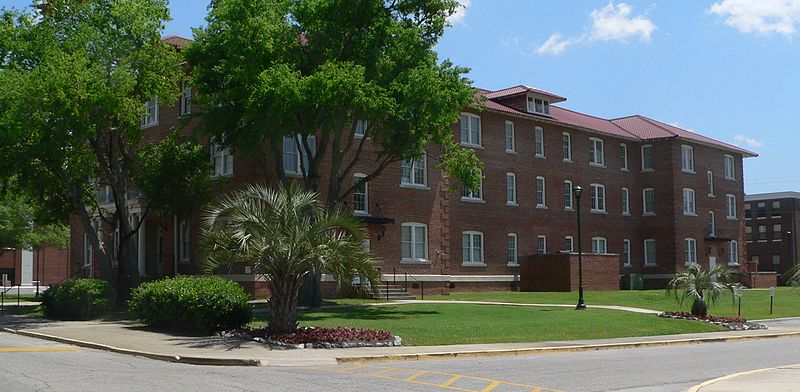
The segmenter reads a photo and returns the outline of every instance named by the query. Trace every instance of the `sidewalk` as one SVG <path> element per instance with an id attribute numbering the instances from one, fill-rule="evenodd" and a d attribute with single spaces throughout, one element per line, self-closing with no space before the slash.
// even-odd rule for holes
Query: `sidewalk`
<path id="1" fill-rule="evenodd" d="M 752 392 L 791 391 L 800 391 L 800 364 L 775 368 L 763 369 L 735 374 L 708 381 L 690 388 L 688 392 L 736 392 L 745 391 Z"/>

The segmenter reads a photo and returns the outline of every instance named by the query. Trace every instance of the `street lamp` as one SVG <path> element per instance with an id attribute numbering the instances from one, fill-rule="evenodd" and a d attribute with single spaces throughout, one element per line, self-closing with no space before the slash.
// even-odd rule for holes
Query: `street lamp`
<path id="1" fill-rule="evenodd" d="M 578 303 L 575 310 L 581 310 L 586 309 L 586 305 L 584 299 L 584 295 L 582 275 L 582 239 L 581 235 L 580 206 L 581 195 L 583 190 L 581 186 L 577 186 L 573 188 L 573 192 L 575 196 L 576 201 L 578 244 L 579 278 L 579 296 Z"/>

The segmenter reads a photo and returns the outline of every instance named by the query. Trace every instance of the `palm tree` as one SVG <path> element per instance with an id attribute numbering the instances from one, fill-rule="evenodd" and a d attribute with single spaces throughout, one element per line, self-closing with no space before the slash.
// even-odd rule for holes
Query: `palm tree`
<path id="1" fill-rule="evenodd" d="M 730 291 L 733 295 L 740 285 L 731 281 L 731 276 L 729 271 L 725 266 L 720 265 L 708 271 L 704 271 L 699 264 L 691 264 L 686 271 L 678 273 L 671 279 L 668 286 L 667 293 L 674 292 L 677 302 L 682 306 L 684 299 L 689 298 L 693 300 L 691 311 L 692 315 L 704 318 L 707 314 L 708 306 L 716 302 L 725 291 Z"/>
<path id="2" fill-rule="evenodd" d="M 251 185 L 230 195 L 223 197 L 204 210 L 201 225 L 200 249 L 203 256 L 203 270 L 209 273 L 234 263 L 249 265 L 259 274 L 265 276 L 271 293 L 268 329 L 275 335 L 297 330 L 297 297 L 304 277 L 312 272 L 323 271 L 332 274 L 340 285 L 349 284 L 358 275 L 374 290 L 379 287 L 379 275 L 367 249 L 363 245 L 365 230 L 358 218 L 336 211 L 329 211 L 318 202 L 316 193 L 303 191 L 294 185 L 272 189 L 258 185 Z"/>

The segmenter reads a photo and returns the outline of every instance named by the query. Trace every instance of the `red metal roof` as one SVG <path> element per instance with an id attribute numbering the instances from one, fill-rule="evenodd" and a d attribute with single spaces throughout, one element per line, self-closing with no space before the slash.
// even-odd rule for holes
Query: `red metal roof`
<path id="1" fill-rule="evenodd" d="M 192 41 L 190 39 L 182 37 L 175 35 L 168 35 L 161 38 L 161 41 L 180 49 L 187 47 Z"/>
<path id="2" fill-rule="evenodd" d="M 557 101 L 565 101 L 566 98 L 550 92 L 544 90 L 529 86 L 521 85 L 509 88 L 495 91 L 490 91 L 487 95 L 487 99 L 494 99 L 517 95 L 524 93 L 531 92 L 550 97 Z"/>

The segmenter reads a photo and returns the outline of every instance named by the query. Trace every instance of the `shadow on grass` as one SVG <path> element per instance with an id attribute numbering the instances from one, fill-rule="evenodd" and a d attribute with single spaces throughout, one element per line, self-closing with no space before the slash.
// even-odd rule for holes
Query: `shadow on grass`
<path id="1" fill-rule="evenodd" d="M 319 321 L 329 319 L 343 319 L 373 320 L 400 319 L 423 315 L 440 315 L 441 313 L 437 311 L 410 310 L 406 311 L 399 308 L 373 307 L 345 307 L 338 309 L 334 308 L 330 308 L 319 311 L 311 311 L 301 312 L 299 315 L 303 321 Z"/>

